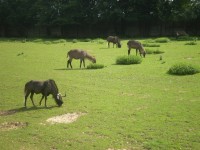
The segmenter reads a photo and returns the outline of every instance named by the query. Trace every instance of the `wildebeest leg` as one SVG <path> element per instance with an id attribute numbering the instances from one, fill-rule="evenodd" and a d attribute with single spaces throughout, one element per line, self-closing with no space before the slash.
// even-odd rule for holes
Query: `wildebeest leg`
<path id="1" fill-rule="evenodd" d="M 45 107 L 47 107 L 46 103 L 47 99 L 47 96 L 45 94 Z"/>
<path id="2" fill-rule="evenodd" d="M 72 59 L 70 58 L 67 62 L 67 68 L 69 67 L 69 63 L 71 68 L 72 68 L 72 63 L 71 65 Z"/>
<path id="3" fill-rule="evenodd" d="M 85 69 L 85 60 L 83 58 L 83 64 Z"/>
<path id="4" fill-rule="evenodd" d="M 40 106 L 43 99 L 44 99 L 44 95 L 42 95 L 42 97 L 39 103 Z"/>
<path id="5" fill-rule="evenodd" d="M 30 93 L 31 92 L 28 92 L 25 94 L 24 105 L 26 108 L 26 102 L 28 97 Z"/>
<path id="6" fill-rule="evenodd" d="M 69 59 L 67 62 L 67 69 L 69 66 Z"/>
<path id="7" fill-rule="evenodd" d="M 136 55 L 137 57 L 138 50 L 137 48 L 136 51 Z"/>
<path id="8" fill-rule="evenodd" d="M 81 69 L 82 61 L 84 60 L 80 59 L 80 67 Z"/>
<path id="9" fill-rule="evenodd" d="M 30 98 L 32 102 L 33 106 L 35 106 L 33 99 L 34 92 L 31 92 Z"/>
<path id="10" fill-rule="evenodd" d="M 72 59 L 70 62 L 70 66 L 72 69 Z"/>
<path id="11" fill-rule="evenodd" d="M 71 62 L 69 59 L 67 62 L 67 67 L 68 69 L 69 65 Z"/>
<path id="12" fill-rule="evenodd" d="M 129 47 L 128 51 L 128 55 L 130 55 L 130 53 L 131 49 Z"/>

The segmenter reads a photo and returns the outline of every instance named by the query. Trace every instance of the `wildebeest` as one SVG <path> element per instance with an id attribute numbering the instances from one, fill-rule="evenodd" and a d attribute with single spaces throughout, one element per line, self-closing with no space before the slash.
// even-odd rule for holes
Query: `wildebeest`
<path id="1" fill-rule="evenodd" d="M 177 31 L 175 32 L 176 38 L 177 39 L 182 36 L 188 36 L 188 34 L 184 31 Z"/>
<path id="2" fill-rule="evenodd" d="M 96 63 L 96 59 L 92 56 L 87 53 L 86 51 L 77 49 L 72 49 L 74 50 L 70 50 L 67 54 L 67 57 L 69 57 L 69 60 L 67 62 L 67 69 L 69 66 L 69 64 L 72 69 L 72 63 L 71 65 L 72 59 L 80 59 L 80 69 L 83 61 L 84 68 L 85 66 L 85 58 L 93 62 L 94 63 Z"/>
<path id="3" fill-rule="evenodd" d="M 121 46 L 120 39 L 116 36 L 108 36 L 107 39 L 108 44 L 108 48 L 110 48 L 110 42 L 113 43 L 113 47 L 114 47 L 115 43 L 117 47 L 120 48 L 121 48 Z"/>
<path id="4" fill-rule="evenodd" d="M 140 42 L 138 41 L 133 40 L 129 40 L 127 43 L 128 49 L 128 55 L 130 55 L 131 48 L 137 49 L 136 50 L 136 56 L 138 52 L 138 49 L 141 57 L 143 55 L 144 58 L 146 54 L 146 52 L 144 48 Z"/>
<path id="5" fill-rule="evenodd" d="M 46 108 L 47 95 L 48 97 L 51 93 L 52 95 L 55 100 L 55 101 L 59 107 L 63 104 L 62 97 L 66 97 L 66 93 L 65 96 L 63 96 L 60 94 L 56 84 L 54 80 L 50 79 L 45 81 L 40 81 L 32 80 L 30 81 L 25 84 L 24 93 L 25 96 L 24 105 L 26 107 L 27 96 L 28 98 L 29 94 L 31 94 L 30 97 L 31 100 L 33 105 L 35 106 L 33 99 L 33 97 L 34 93 L 38 94 L 41 93 L 42 95 L 42 97 L 39 103 L 41 105 L 42 100 L 45 98 L 45 106 Z"/>

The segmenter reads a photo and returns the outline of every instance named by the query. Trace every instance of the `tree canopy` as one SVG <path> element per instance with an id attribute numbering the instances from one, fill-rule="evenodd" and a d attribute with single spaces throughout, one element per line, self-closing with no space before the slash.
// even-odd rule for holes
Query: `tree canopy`
<path id="1" fill-rule="evenodd" d="M 159 26 L 176 24 L 174 25 L 180 26 L 184 28 L 192 25 L 189 23 L 195 23 L 192 27 L 196 28 L 199 26 L 200 18 L 200 0 L 111 0 L 107 1 L 103 0 L 33 0 L 0 0 L 0 26 L 1 30 L 6 36 L 6 31 L 9 26 L 9 28 L 20 29 L 17 31 L 23 31 L 22 34 L 26 31 L 31 28 L 38 27 L 43 27 L 47 28 L 56 27 L 63 28 L 71 26 L 78 28 L 78 27 L 82 26 L 90 28 L 94 28 L 96 26 L 108 26 L 114 28 L 115 33 L 120 34 L 124 34 L 124 30 L 131 25 L 137 25 L 148 33 L 149 27 L 157 25 Z"/>

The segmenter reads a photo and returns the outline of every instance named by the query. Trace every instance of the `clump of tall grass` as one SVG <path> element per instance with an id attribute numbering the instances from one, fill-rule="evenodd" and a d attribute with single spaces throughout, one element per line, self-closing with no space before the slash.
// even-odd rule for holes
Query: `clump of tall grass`
<path id="1" fill-rule="evenodd" d="M 190 41 L 194 40 L 194 38 L 187 35 L 186 36 L 182 36 L 178 37 L 178 39 L 176 40 L 181 41 Z"/>
<path id="2" fill-rule="evenodd" d="M 185 45 L 197 45 L 197 43 L 193 41 L 185 43 Z"/>
<path id="3" fill-rule="evenodd" d="M 104 44 L 105 40 L 101 39 L 102 38 L 98 38 L 93 40 L 92 41 L 92 42 L 96 42 L 98 44 Z"/>
<path id="4" fill-rule="evenodd" d="M 56 40 L 53 40 L 52 43 L 56 44 L 61 43 L 65 43 L 67 41 L 64 39 L 60 39 Z"/>
<path id="5" fill-rule="evenodd" d="M 100 69 L 104 68 L 104 65 L 100 64 L 89 64 L 87 67 L 87 69 Z"/>
<path id="6" fill-rule="evenodd" d="M 43 42 L 43 39 L 36 39 L 32 41 L 37 43 L 38 41 L 38 43 Z"/>
<path id="7" fill-rule="evenodd" d="M 73 43 L 77 43 L 79 41 L 77 39 L 73 39 L 72 42 Z"/>
<path id="8" fill-rule="evenodd" d="M 128 56 L 121 56 L 117 57 L 116 62 L 116 64 L 123 65 L 138 64 L 140 64 L 142 62 L 142 58 L 140 56 L 130 55 Z"/>
<path id="9" fill-rule="evenodd" d="M 52 44 L 51 41 L 45 41 L 44 44 L 48 44 L 46 45 L 51 44 Z"/>
<path id="10" fill-rule="evenodd" d="M 155 42 L 160 43 L 166 43 L 170 42 L 170 39 L 166 37 L 160 37 L 162 38 L 157 38 L 156 37 Z"/>
<path id="11" fill-rule="evenodd" d="M 144 43 L 143 46 L 146 47 L 161 47 L 159 46 L 161 45 L 157 44 L 152 43 L 154 44 L 150 43 Z"/>
<path id="12" fill-rule="evenodd" d="M 177 75 L 190 75 L 195 74 L 200 72 L 200 69 L 197 67 L 191 64 L 185 63 L 178 63 L 174 65 L 168 70 L 169 75 L 170 74 Z"/>
<path id="13" fill-rule="evenodd" d="M 85 38 L 87 39 L 83 39 L 82 42 L 89 42 L 93 41 L 89 38 Z"/>
<path id="14" fill-rule="evenodd" d="M 161 54 L 165 52 L 163 51 L 161 51 L 157 49 L 158 50 L 146 49 L 145 49 L 147 54 Z"/>

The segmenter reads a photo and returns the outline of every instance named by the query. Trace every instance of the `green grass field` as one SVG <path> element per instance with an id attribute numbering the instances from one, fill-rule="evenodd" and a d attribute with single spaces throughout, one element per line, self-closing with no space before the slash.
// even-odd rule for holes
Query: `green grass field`
<path id="1" fill-rule="evenodd" d="M 104 39 L 84 40 L 52 40 L 34 39 L 25 42 L 20 39 L 0 39 L 0 77 L 1 81 L 0 88 L 0 149 L 3 150 L 61 150 L 125 150 L 160 149 L 165 150 L 174 149 L 197 150 L 200 146 L 200 73 L 185 76 L 169 75 L 167 72 L 172 65 L 181 62 L 186 62 L 200 67 L 200 41 L 198 40 L 196 45 L 185 45 L 189 41 L 175 41 L 171 40 L 164 43 L 153 43 L 160 46 L 148 48 L 152 50 L 165 52 L 161 54 L 148 54 L 142 60 L 142 64 L 124 65 L 116 65 L 116 61 L 117 57 L 127 55 L 127 40 L 122 40 L 122 48 L 107 48 L 107 44 Z M 44 80 L 48 79 L 55 79 L 60 92 L 64 94 L 66 90 L 67 97 L 63 99 L 64 103 L 62 107 L 57 107 L 51 96 L 48 97 L 47 104 L 48 108 L 44 108 L 44 100 L 42 106 L 38 106 L 41 95 L 34 95 L 34 101 L 37 107 L 33 107 L 30 98 L 27 102 L 27 108 L 23 108 L 24 97 L 23 92 L 25 83 L 31 80 Z M 74 69 L 66 69 L 66 53 L 72 48 L 80 48 L 95 56 L 98 64 L 104 65 L 103 69 L 79 69 L 79 60 L 73 60 L 72 64 Z M 46 122 L 48 118 L 72 112 L 86 113 L 71 124 L 50 124 Z M 15 129 L 10 129 L 4 124 L 16 122 L 26 123 L 26 126 Z M 152 39 L 142 39 L 141 42 L 150 41 L 152 43 Z M 135 56 L 135 50 L 132 49 L 131 54 Z M 91 63 L 86 59 L 86 66 Z"/>

